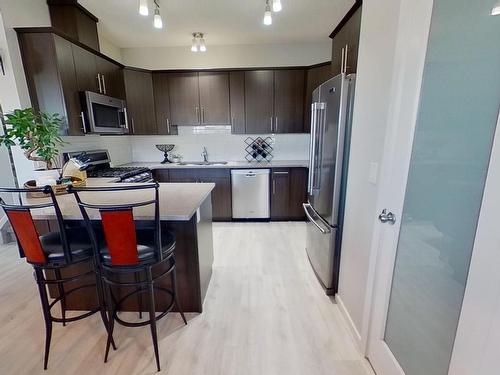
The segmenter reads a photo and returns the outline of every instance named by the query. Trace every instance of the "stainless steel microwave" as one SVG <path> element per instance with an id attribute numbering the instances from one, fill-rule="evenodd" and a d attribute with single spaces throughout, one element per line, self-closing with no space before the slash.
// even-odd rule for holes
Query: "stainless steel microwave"
<path id="1" fill-rule="evenodd" d="M 125 134 L 129 133 L 129 129 L 126 106 L 126 102 L 123 100 L 88 91 L 80 93 L 82 105 L 82 113 L 81 113 L 84 131 L 86 133 L 109 134 Z"/>

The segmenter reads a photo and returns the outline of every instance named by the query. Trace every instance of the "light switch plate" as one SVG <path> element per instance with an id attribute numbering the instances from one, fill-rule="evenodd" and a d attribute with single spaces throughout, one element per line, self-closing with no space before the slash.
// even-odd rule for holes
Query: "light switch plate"
<path id="1" fill-rule="evenodd" d="M 374 162 L 370 163 L 370 164 L 368 180 L 370 183 L 375 185 L 377 184 L 378 176 L 378 163 Z"/>

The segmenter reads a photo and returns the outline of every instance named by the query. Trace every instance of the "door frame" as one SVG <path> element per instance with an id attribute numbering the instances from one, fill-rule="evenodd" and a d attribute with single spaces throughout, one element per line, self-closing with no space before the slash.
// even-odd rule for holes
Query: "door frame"
<path id="1" fill-rule="evenodd" d="M 363 319 L 362 344 L 366 354 L 375 370 L 385 375 L 404 374 L 401 368 L 383 340 L 384 332 L 392 281 L 393 269 L 395 260 L 407 181 L 409 171 L 412 149 L 419 108 L 420 96 L 432 16 L 433 0 L 424 0 L 418 1 L 402 0 L 399 13 L 398 36 L 396 43 L 388 120 L 377 201 L 377 213 L 386 208 L 396 214 L 396 225 L 382 225 L 377 221 L 372 239 L 371 255 Z"/>

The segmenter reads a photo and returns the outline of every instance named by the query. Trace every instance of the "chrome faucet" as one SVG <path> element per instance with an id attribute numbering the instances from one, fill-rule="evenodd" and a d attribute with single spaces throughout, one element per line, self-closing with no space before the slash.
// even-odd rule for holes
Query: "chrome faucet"
<path id="1" fill-rule="evenodd" d="M 201 155 L 202 155 L 205 163 L 208 163 L 208 152 L 205 146 L 203 147 L 203 151 Z"/>

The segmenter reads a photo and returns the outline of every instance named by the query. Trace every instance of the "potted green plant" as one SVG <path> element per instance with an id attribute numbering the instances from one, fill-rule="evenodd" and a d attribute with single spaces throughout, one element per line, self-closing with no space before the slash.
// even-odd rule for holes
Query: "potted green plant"
<path id="1" fill-rule="evenodd" d="M 50 114 L 40 111 L 36 111 L 31 108 L 25 109 L 17 109 L 10 113 L 5 115 L 5 122 L 4 135 L 0 135 L 0 144 L 9 147 L 18 145 L 23 151 L 26 158 L 32 161 L 45 163 L 47 172 L 41 172 L 34 173 L 41 177 L 49 177 L 56 180 L 59 172 L 54 168 L 59 152 L 59 148 L 65 143 L 59 134 L 63 119 L 58 113 Z"/>
<path id="2" fill-rule="evenodd" d="M 36 112 L 30 107 L 25 109 L 17 109 L 10 113 L 5 115 L 5 123 L 7 126 L 4 135 L 0 136 L 0 145 L 4 145 L 8 147 L 19 145 L 27 159 L 33 161 L 41 161 L 45 163 L 47 170 L 53 169 L 54 164 L 59 153 L 59 147 L 65 143 L 59 135 L 59 131 L 63 122 L 62 117 L 58 114 L 49 114 L 41 111 Z"/>

